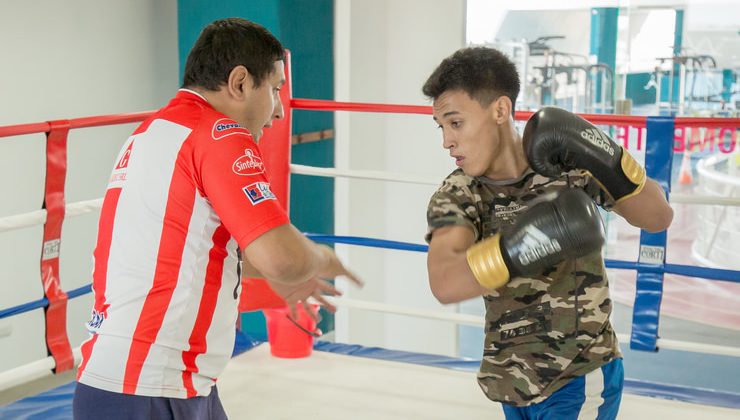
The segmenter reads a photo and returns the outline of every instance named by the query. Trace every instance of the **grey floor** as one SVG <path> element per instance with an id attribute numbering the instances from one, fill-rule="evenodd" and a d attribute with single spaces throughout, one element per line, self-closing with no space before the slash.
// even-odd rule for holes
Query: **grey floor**
<path id="1" fill-rule="evenodd" d="M 230 419 L 294 419 L 298 418 L 334 420 L 355 419 L 411 420 L 420 419 L 482 419 L 491 420 L 504 418 L 500 405 L 486 399 L 476 384 L 474 373 L 351 356 L 315 351 L 311 357 L 303 359 L 280 359 L 270 356 L 268 345 L 264 344 L 232 359 L 218 383 L 220 396 Z M 641 420 L 653 420 L 659 418 L 682 420 L 705 418 L 720 420 L 740 418 L 740 410 L 713 407 L 625 394 L 618 419 Z"/>
<path id="2" fill-rule="evenodd" d="M 271 356 L 266 343 L 232 359 L 218 382 L 220 397 L 231 420 L 249 419 L 292 420 L 299 418 L 333 420 L 383 420 L 504 419 L 500 405 L 487 400 L 476 384 L 474 372 L 466 372 L 449 369 L 315 351 L 310 357 L 299 359 L 282 359 Z M 740 419 L 740 410 L 701 405 L 633 395 L 626 393 L 623 398 L 618 419 L 635 420 L 665 418 L 676 420 L 703 418 L 721 420 Z M 47 381 L 46 386 L 40 383 L 25 386 L 26 392 L 36 387 L 38 392 L 62 378 Z"/>

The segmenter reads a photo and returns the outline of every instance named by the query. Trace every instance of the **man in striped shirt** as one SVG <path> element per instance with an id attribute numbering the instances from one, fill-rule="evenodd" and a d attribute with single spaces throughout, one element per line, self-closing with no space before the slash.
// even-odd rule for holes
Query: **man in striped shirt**
<path id="1" fill-rule="evenodd" d="M 293 226 L 273 195 L 257 144 L 263 129 L 284 115 L 278 92 L 285 81 L 283 46 L 267 29 L 243 19 L 231 18 L 214 22 L 205 28 L 187 59 L 183 86 L 170 103 L 141 124 L 123 145 L 110 178 L 100 218 L 93 270 L 94 306 L 88 328 L 93 335 L 82 346 L 83 359 L 79 368 L 73 415 L 78 419 L 157 418 L 226 419 L 214 384 L 228 361 L 233 349 L 240 283 L 237 269 L 240 251 L 246 275 L 265 277 L 292 306 L 312 297 L 328 305 L 322 294 L 338 295 L 339 291 L 322 279 L 345 276 L 359 285 L 360 281 L 344 267 L 330 248 L 312 243 Z"/>

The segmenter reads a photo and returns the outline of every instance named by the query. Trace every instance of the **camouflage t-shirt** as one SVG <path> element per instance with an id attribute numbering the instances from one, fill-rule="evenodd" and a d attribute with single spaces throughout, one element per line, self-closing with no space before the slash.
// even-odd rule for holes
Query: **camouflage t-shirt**
<path id="1" fill-rule="evenodd" d="M 485 341 L 478 382 L 489 399 L 517 406 L 525 406 L 543 401 L 575 377 L 584 375 L 621 356 L 616 336 L 609 320 L 612 305 L 601 252 L 595 252 L 582 258 L 567 260 L 548 269 L 539 276 L 513 278 L 504 286 L 483 297 L 486 309 Z M 462 225 L 473 229 L 477 242 L 513 225 L 517 217 L 546 194 L 566 188 L 581 188 L 606 210 L 614 205 L 602 191 L 593 179 L 576 171 L 551 179 L 529 171 L 517 180 L 497 181 L 482 177 L 468 177 L 459 169 L 450 174 L 431 198 L 427 212 L 429 232 L 425 238 L 430 241 L 434 230 L 443 226 Z"/>

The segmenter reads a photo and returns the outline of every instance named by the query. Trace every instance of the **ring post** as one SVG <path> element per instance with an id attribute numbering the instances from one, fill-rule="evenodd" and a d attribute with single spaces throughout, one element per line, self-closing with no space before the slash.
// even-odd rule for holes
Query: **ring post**
<path id="1" fill-rule="evenodd" d="M 633 321 L 630 345 L 631 349 L 646 351 L 657 351 L 658 330 L 663 288 L 667 232 L 652 233 L 642 230 L 640 237 L 640 245 L 639 262 L 637 270 L 636 295 L 633 310 Z M 674 119 L 669 117 L 647 117 L 647 132 L 645 165 L 647 176 L 657 181 L 667 194 L 670 190 L 671 172 L 673 157 Z"/>

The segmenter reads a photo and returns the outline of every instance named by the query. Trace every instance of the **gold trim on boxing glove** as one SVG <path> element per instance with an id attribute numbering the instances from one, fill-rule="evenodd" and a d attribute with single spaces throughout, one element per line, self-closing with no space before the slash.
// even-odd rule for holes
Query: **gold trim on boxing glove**
<path id="1" fill-rule="evenodd" d="M 621 165 L 624 174 L 632 183 L 636 184 L 635 190 L 616 201 L 618 203 L 641 192 L 645 184 L 647 179 L 645 170 L 626 149 L 622 148 Z"/>
<path id="2" fill-rule="evenodd" d="M 503 258 L 500 247 L 500 233 L 475 244 L 468 249 L 466 253 L 467 262 L 474 276 L 480 285 L 490 290 L 496 289 L 504 285 L 508 282 L 510 275 Z"/>

